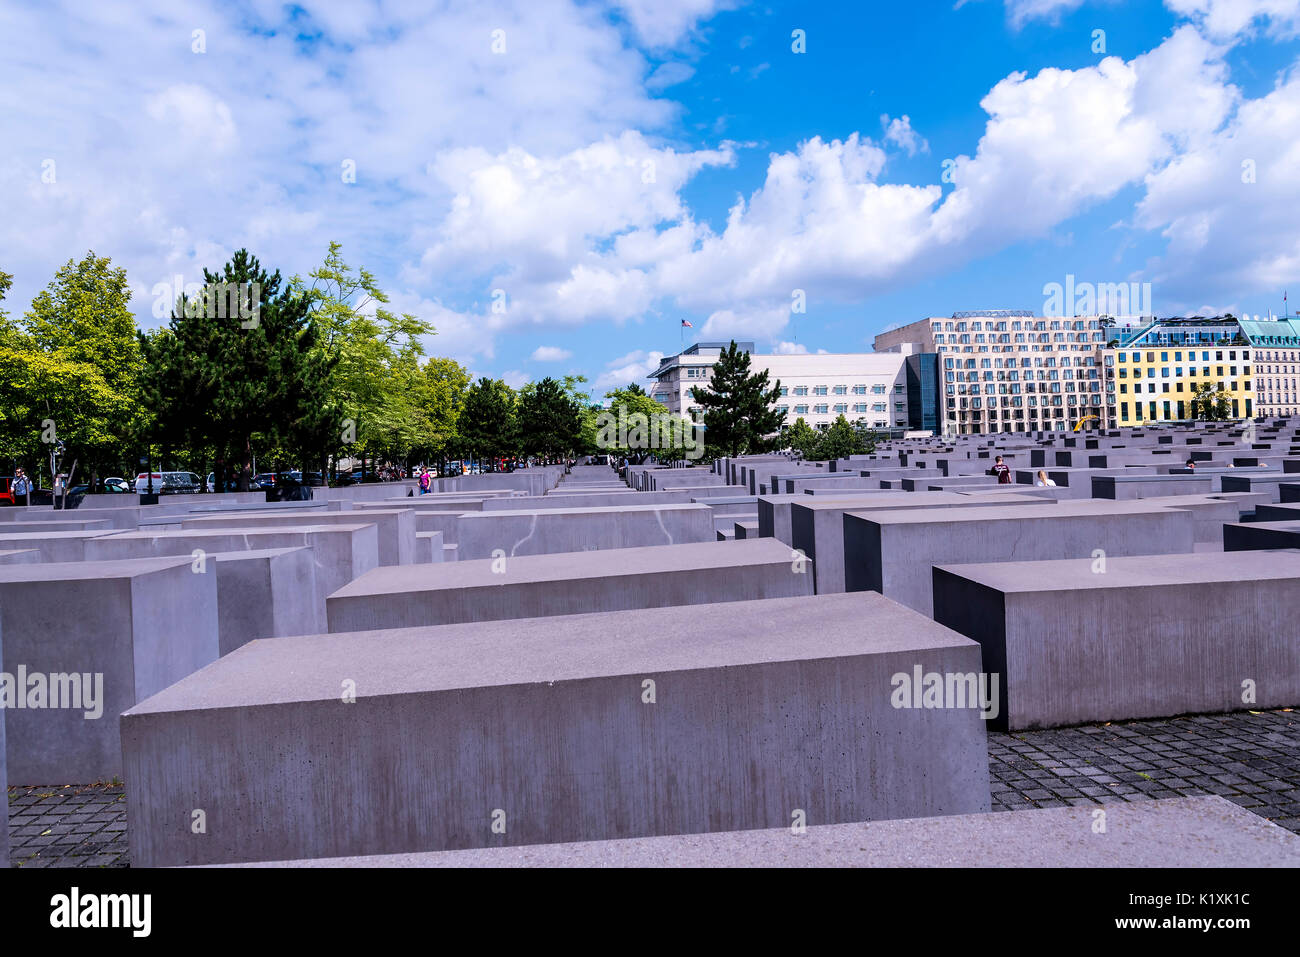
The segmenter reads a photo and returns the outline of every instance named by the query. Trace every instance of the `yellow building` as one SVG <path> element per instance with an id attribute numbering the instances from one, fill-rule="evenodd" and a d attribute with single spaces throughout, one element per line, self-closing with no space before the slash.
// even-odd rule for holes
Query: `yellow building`
<path id="1" fill-rule="evenodd" d="M 1134 344 L 1107 349 L 1103 362 L 1108 375 L 1115 388 L 1117 425 L 1136 426 L 1150 423 L 1187 421 L 1194 418 L 1192 403 L 1197 391 L 1208 383 L 1227 397 L 1229 419 L 1253 418 L 1255 401 L 1252 355 L 1253 348 L 1234 337 L 1212 342 L 1174 342 L 1151 345 Z"/>

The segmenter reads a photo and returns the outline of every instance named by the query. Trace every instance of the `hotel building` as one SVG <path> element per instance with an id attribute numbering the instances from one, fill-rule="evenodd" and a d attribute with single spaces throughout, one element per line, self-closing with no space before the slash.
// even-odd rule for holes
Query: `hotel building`
<path id="1" fill-rule="evenodd" d="M 780 382 L 781 394 L 776 407 L 791 425 L 800 417 L 813 427 L 825 429 L 841 415 L 851 422 L 861 419 L 874 428 L 912 428 L 910 416 L 920 418 L 927 393 L 923 385 L 923 364 L 906 349 L 892 352 L 837 354 L 756 354 L 753 342 L 737 342 L 737 348 L 750 354 L 750 372 L 767 371 L 771 385 Z M 730 342 L 699 342 L 688 347 L 679 354 L 664 357 L 649 378 L 655 381 L 648 391 L 651 397 L 665 406 L 666 410 L 702 421 L 702 408 L 693 401 L 692 388 L 710 386 L 713 366 Z"/>
<path id="2" fill-rule="evenodd" d="M 1115 398 L 1106 388 L 1101 361 L 1107 337 L 1103 317 L 1045 318 L 1020 310 L 989 310 L 922 319 L 878 335 L 873 342 L 877 353 L 909 346 L 914 352 L 937 356 L 939 432 L 955 434 L 1068 430 L 1089 416 L 1089 427 L 1104 428 L 1114 423 Z"/>

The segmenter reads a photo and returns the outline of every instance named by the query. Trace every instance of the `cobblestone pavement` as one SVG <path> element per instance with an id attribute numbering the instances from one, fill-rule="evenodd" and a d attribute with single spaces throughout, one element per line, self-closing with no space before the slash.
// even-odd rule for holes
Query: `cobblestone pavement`
<path id="1" fill-rule="evenodd" d="M 1017 733 L 990 733 L 989 750 L 993 808 L 998 811 L 1196 795 L 1214 793 L 1300 834 L 1300 710 L 1192 716 Z M 58 787 L 16 787 L 8 790 L 12 867 L 117 867 L 128 866 L 125 793 L 120 784 Z"/>
<path id="2" fill-rule="evenodd" d="M 124 867 L 128 865 L 125 792 L 121 785 L 98 784 L 85 786 L 39 787 L 13 787 L 8 790 L 10 834 L 10 862 L 13 867 Z"/>

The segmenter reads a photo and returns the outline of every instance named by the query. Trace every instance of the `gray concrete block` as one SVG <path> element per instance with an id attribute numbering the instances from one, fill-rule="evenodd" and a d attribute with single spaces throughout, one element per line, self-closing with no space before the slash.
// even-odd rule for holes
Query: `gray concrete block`
<path id="1" fill-rule="evenodd" d="M 801 551 L 813 562 L 815 588 L 818 594 L 831 594 L 845 591 L 843 521 L 843 513 L 916 508 L 972 507 L 1048 504 L 1048 500 L 1030 495 L 1014 495 L 959 496 L 952 494 L 913 493 L 886 497 L 865 502 L 860 499 L 837 500 L 809 497 L 808 501 L 791 503 L 791 546 Z"/>
<path id="2" fill-rule="evenodd" d="M 10 785 L 83 784 L 106 781 L 123 773 L 118 716 L 126 709 L 218 658 L 219 650 L 216 576 L 213 564 L 197 572 L 185 557 L 130 561 L 59 563 L 0 566 L 0 615 L 3 619 L 3 672 L 9 676 L 27 675 L 25 707 L 6 707 L 8 771 Z M 44 706 L 32 707 L 38 675 L 49 691 Z"/>
<path id="3" fill-rule="evenodd" d="M 41 555 L 38 549 L 20 549 L 18 550 L 12 550 L 0 551 L 0 565 L 7 564 L 26 564 L 41 562 Z"/>
<path id="4" fill-rule="evenodd" d="M 326 628 L 324 606 L 318 602 L 314 560 L 310 547 L 295 547 L 218 553 L 206 557 L 216 564 L 220 654 L 224 656 L 251 640 L 319 632 Z"/>
<path id="5" fill-rule="evenodd" d="M 1243 552 L 1230 563 L 1215 553 L 1106 558 L 1103 565 L 1092 559 L 939 566 L 934 569 L 934 618 L 981 643 L 985 670 L 1005 675 L 1005 706 L 994 726 L 1019 729 L 1300 704 L 1300 644 L 1295 637 L 1295 622 L 1300 616 L 1300 551 Z M 1249 682 L 1254 697 L 1244 697 Z"/>
<path id="6" fill-rule="evenodd" d="M 9 833 L 9 813 L 7 789 L 8 784 L 7 763 L 7 745 L 5 727 L 5 716 L 7 708 L 0 707 L 0 794 L 5 794 L 4 812 L 0 817 L 0 869 L 7 869 L 9 865 L 10 838 Z M 0 611 L 0 662 L 4 661 L 3 650 L 3 617 Z"/>
<path id="7" fill-rule="evenodd" d="M 456 527 L 460 561 L 492 557 L 497 550 L 509 557 L 515 556 L 654 545 L 713 541 L 716 537 L 709 507 L 692 504 L 676 504 L 661 506 L 635 506 L 580 509 L 556 509 L 542 512 L 508 511 L 469 513 L 460 516 Z"/>
<path id="8" fill-rule="evenodd" d="M 314 525 L 273 528 L 249 528 L 121 533 L 95 542 L 93 548 L 87 547 L 87 559 L 107 560 L 174 555 L 194 556 L 197 551 L 207 555 L 233 551 L 309 546 L 312 550 L 317 590 L 317 606 L 323 609 L 325 599 L 339 588 L 378 565 L 378 540 L 376 524 L 364 523 L 351 525 Z"/>
<path id="9" fill-rule="evenodd" d="M 1300 548 L 1300 520 L 1244 523 L 1240 524 L 1232 523 L 1223 525 L 1223 541 L 1224 551 L 1235 552 L 1255 550 L 1288 549 Z"/>
<path id="10" fill-rule="evenodd" d="M 151 866 L 393 853 L 790 826 L 797 810 L 822 823 L 980 812 L 990 808 L 984 719 L 972 708 L 895 708 L 891 702 L 896 676 L 917 668 L 942 674 L 979 672 L 979 646 L 878 595 L 842 595 L 693 606 L 689 628 L 664 627 L 665 612 L 658 609 L 254 642 L 134 707 L 122 718 L 132 864 Z M 207 834 L 191 833 L 191 811 L 206 809 Z"/>
<path id="11" fill-rule="evenodd" d="M 11 531 L 14 525 L 2 525 L 0 529 L 0 550 L 8 551 L 21 550 L 37 550 L 43 562 L 75 562 L 86 560 L 85 546 L 87 541 L 113 534 L 111 529 L 80 531 L 61 531 L 49 532 L 41 531 L 19 532 Z"/>
<path id="12" fill-rule="evenodd" d="M 327 602 L 329 632 L 346 632 L 711 603 L 812 595 L 812 578 L 807 563 L 794 563 L 789 548 L 769 538 L 723 544 L 712 542 L 463 561 L 447 567 L 417 566 L 375 569 L 337 591 Z"/>
<path id="13" fill-rule="evenodd" d="M 1093 501 L 1002 507 L 919 509 L 844 514 L 845 588 L 850 591 L 875 590 L 929 616 L 932 611 L 931 567 L 962 562 L 997 562 L 1091 557 L 1099 550 L 1109 556 L 1191 553 L 1194 541 L 1194 521 L 1192 512 L 1138 502 L 1109 502 Z"/>
<path id="14" fill-rule="evenodd" d="M 1023 868 L 1209 868 L 1294 868 L 1300 865 L 1300 837 L 1218 795 L 1134 802 L 957 815 L 845 824 L 812 824 L 804 834 L 794 835 L 789 827 L 587 842 L 259 863 L 235 866 L 319 868 L 492 868 L 515 867 L 548 868 L 718 868 L 862 867 Z M 1097 810 L 1105 811 L 1105 831 L 1095 828 Z"/>
<path id="15" fill-rule="evenodd" d="M 309 516 L 289 514 L 263 514 L 233 513 L 221 516 L 189 517 L 182 522 L 182 529 L 206 530 L 224 528 L 271 528 L 340 525 L 354 525 L 373 522 L 377 527 L 378 559 L 380 565 L 406 565 L 416 562 L 416 525 L 413 511 L 405 508 L 383 509 L 372 508 L 334 513 L 314 513 Z"/>
<path id="16" fill-rule="evenodd" d="M 443 533 L 439 531 L 416 532 L 417 542 L 417 557 L 424 563 L 442 563 L 444 559 L 444 546 Z"/>
<path id="17" fill-rule="evenodd" d="M 804 494 L 766 495 L 757 497 L 758 507 L 759 533 L 761 537 L 772 537 L 788 545 L 792 543 L 791 520 L 791 507 L 793 503 L 812 501 L 812 496 Z M 851 491 L 837 490 L 833 493 L 828 493 L 834 500 L 849 499 L 872 501 L 882 495 L 901 495 L 901 492 L 885 490 L 861 491 Z"/>

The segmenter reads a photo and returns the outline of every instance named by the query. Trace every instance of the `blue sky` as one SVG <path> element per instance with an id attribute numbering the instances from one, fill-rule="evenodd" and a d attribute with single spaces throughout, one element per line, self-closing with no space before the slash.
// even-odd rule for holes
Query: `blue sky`
<path id="1" fill-rule="evenodd" d="M 1300 74 L 1300 0 L 969 0 L 959 3 L 791 3 L 726 0 L 484 0 L 475 3 L 143 2 L 5 4 L 0 16 L 0 267 L 16 276 L 7 308 L 20 311 L 60 264 L 92 248 L 127 268 L 142 325 L 157 325 L 158 304 L 245 245 L 286 274 L 307 272 L 338 239 L 349 262 L 373 269 L 397 306 L 436 324 L 427 349 L 514 384 L 549 374 L 585 373 L 599 391 L 638 378 L 681 343 L 680 318 L 691 338 L 749 338 L 766 351 L 864 351 L 884 327 L 960 310 L 994 307 L 1042 310 L 1047 282 L 1150 282 L 1157 313 L 1278 311 L 1288 284 L 1300 294 Z M 804 31 L 805 52 L 793 51 L 793 31 Z M 790 311 L 799 291 L 807 312 Z"/>

